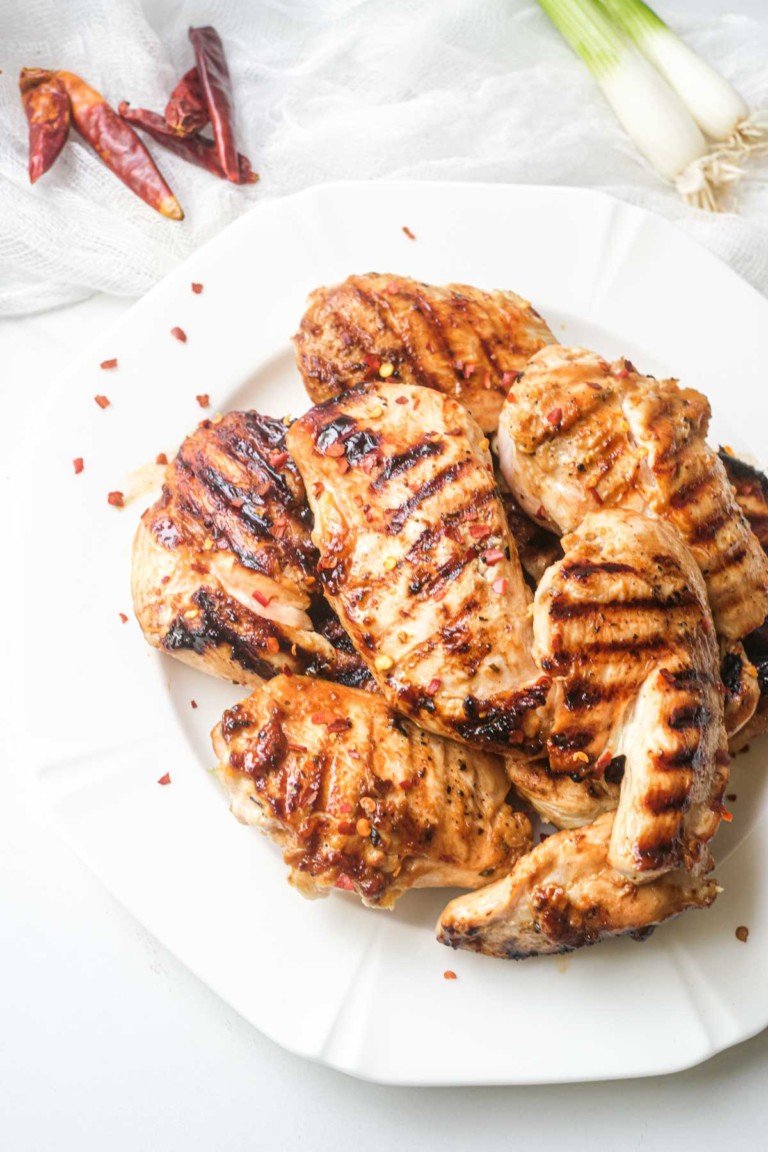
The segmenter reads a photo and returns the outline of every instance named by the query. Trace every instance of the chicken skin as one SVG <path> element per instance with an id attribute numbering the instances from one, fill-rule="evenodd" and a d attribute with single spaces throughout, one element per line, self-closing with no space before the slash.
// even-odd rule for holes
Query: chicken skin
<path id="1" fill-rule="evenodd" d="M 241 822 L 257 826 L 282 847 L 292 883 L 308 896 L 323 895 L 332 887 L 354 890 L 368 906 L 391 907 L 408 888 L 452 886 L 474 888 L 506 872 L 532 844 L 529 819 L 505 801 L 509 788 L 501 759 L 430 735 L 394 713 L 378 695 L 306 678 L 280 676 L 258 687 L 249 698 L 227 711 L 211 736 L 219 762 L 216 772 L 230 796 L 232 811 Z"/>
<path id="2" fill-rule="evenodd" d="M 565 952 L 598 942 L 605 937 L 628 933 L 639 939 L 646 938 L 656 925 L 690 908 L 708 908 L 721 890 L 716 881 L 703 875 L 711 866 L 711 857 L 703 858 L 695 876 L 681 869 L 673 871 L 646 885 L 636 886 L 610 865 L 609 854 L 614 817 L 610 812 L 584 828 L 556 833 L 542 842 L 515 865 L 509 875 L 478 891 L 452 900 L 442 913 L 436 930 L 440 943 L 501 958 L 522 959 L 536 955 Z"/>
<path id="3" fill-rule="evenodd" d="M 294 341 L 298 366 L 312 401 L 325 401 L 352 387 L 380 379 L 431 387 L 465 404 L 485 432 L 494 430 L 510 383 L 534 352 L 555 340 L 547 325 L 527 301 L 511 292 L 487 292 L 463 285 L 435 287 L 400 276 L 372 274 L 350 277 L 339 285 L 314 291 Z"/>
<path id="4" fill-rule="evenodd" d="M 706 398 L 696 391 L 679 388 L 674 380 L 657 381 L 640 375 L 625 359 L 609 363 L 592 351 L 551 345 L 535 355 L 513 386 L 500 416 L 499 449 L 502 470 L 521 507 L 543 526 L 562 534 L 577 527 L 587 513 L 602 507 L 617 507 L 652 514 L 674 525 L 690 549 L 703 573 L 718 634 L 728 640 L 739 640 L 761 624 L 768 612 L 768 561 L 741 510 L 720 459 L 704 442 L 710 413 Z"/>
<path id="5" fill-rule="evenodd" d="M 161 497 L 143 516 L 134 541 L 132 575 L 134 609 L 148 643 L 194 666 L 239 683 L 251 684 L 284 670 L 325 675 L 353 685 L 371 684 L 369 675 L 320 594 L 315 575 L 317 555 L 310 538 L 311 516 L 300 477 L 285 448 L 285 425 L 253 412 L 233 412 L 217 421 L 205 420 L 183 443 L 175 459 L 168 465 Z"/>
<path id="6" fill-rule="evenodd" d="M 640 884 L 679 866 L 693 867 L 705 843 L 714 835 L 719 822 L 728 764 L 719 673 L 719 651 L 702 576 L 689 550 L 670 524 L 634 513 L 610 510 L 586 516 L 577 531 L 563 537 L 564 559 L 550 568 L 537 588 L 534 605 L 534 651 L 540 666 L 554 678 L 552 695 L 553 721 L 547 742 L 550 771 L 576 777 L 599 777 L 619 759 L 625 766 L 608 858 L 613 868 Z"/>
<path id="7" fill-rule="evenodd" d="M 533 661 L 530 598 L 494 481 L 488 446 L 478 425 L 460 404 L 430 389 L 398 383 L 356 389 L 310 410 L 289 429 L 288 446 L 303 476 L 314 516 L 313 540 L 320 552 L 319 568 L 324 591 L 357 649 L 363 657 L 389 704 L 433 732 L 475 745 L 524 757 L 540 753 L 542 716 L 549 683 Z"/>

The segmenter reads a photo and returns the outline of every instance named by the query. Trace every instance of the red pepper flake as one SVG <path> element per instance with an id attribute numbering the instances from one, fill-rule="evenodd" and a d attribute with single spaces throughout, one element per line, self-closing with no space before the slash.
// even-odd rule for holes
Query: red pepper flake
<path id="1" fill-rule="evenodd" d="M 509 585 L 508 579 L 504 578 L 498 578 L 493 582 L 492 587 L 493 591 L 498 595 L 503 595 L 508 591 Z"/>
<path id="2" fill-rule="evenodd" d="M 327 456 L 339 458 L 345 454 L 345 448 L 343 443 L 337 440 L 329 445 L 325 453 Z"/>
<path id="3" fill-rule="evenodd" d="M 333 713 L 327 712 L 319 712 L 312 715 L 310 719 L 313 724 L 321 726 L 330 725 L 338 718 Z"/>
<path id="4" fill-rule="evenodd" d="M 406 792 L 410 791 L 416 784 L 416 780 L 412 777 L 408 777 L 400 781 L 399 787 Z"/>
<path id="5" fill-rule="evenodd" d="M 197 394 L 196 397 L 197 402 L 201 408 L 208 408 L 210 405 L 210 399 L 209 394 Z"/>
<path id="6" fill-rule="evenodd" d="M 101 362 L 100 367 L 103 370 L 110 370 L 114 369 L 118 367 L 118 358 L 112 358 Z"/>
<path id="7" fill-rule="evenodd" d="M 598 758 L 595 764 L 596 769 L 601 771 L 609 765 L 612 759 L 611 752 L 605 749 Z"/>
<path id="8" fill-rule="evenodd" d="M 203 292 L 204 284 L 197 282 L 192 282 L 191 287 L 192 292 L 199 295 Z"/>
<path id="9" fill-rule="evenodd" d="M 481 539 L 491 535 L 491 529 L 489 525 L 473 524 L 469 528 L 470 535 L 476 539 Z"/>
<path id="10" fill-rule="evenodd" d="M 378 371 L 382 363 L 381 357 L 369 353 L 364 355 L 364 361 L 367 367 L 374 371 Z"/>
<path id="11" fill-rule="evenodd" d="M 289 743 L 288 747 L 290 751 L 298 753 L 306 753 L 308 750 L 306 746 L 296 743 Z"/>
<path id="12" fill-rule="evenodd" d="M 733 820 L 733 814 L 722 805 L 717 805 L 714 810 L 725 823 L 731 823 Z"/>
<path id="13" fill-rule="evenodd" d="M 273 468 L 280 469 L 284 467 L 290 459 L 288 451 L 273 452 L 269 457 L 269 462 Z"/>
<path id="14" fill-rule="evenodd" d="M 355 825 L 350 821 L 340 821 L 337 826 L 340 833 L 344 835 L 349 835 L 355 831 Z"/>
<path id="15" fill-rule="evenodd" d="M 349 471 L 350 467 L 349 462 L 346 458 L 343 457 L 337 460 L 337 466 L 340 473 L 344 474 Z"/>
<path id="16" fill-rule="evenodd" d="M 482 557 L 487 566 L 493 566 L 505 558 L 505 553 L 503 549 L 499 548 L 493 548 L 487 550 Z"/>
<path id="17" fill-rule="evenodd" d="M 439 678 L 433 678 L 426 687 L 426 694 L 433 697 L 438 691 L 442 685 L 442 680 Z"/>
<path id="18" fill-rule="evenodd" d="M 195 711 L 198 707 L 196 700 L 192 699 L 190 701 L 191 708 Z"/>
<path id="19" fill-rule="evenodd" d="M 402 405 L 408 403 L 408 396 L 401 395 L 396 398 L 396 403 Z"/>
<path id="20" fill-rule="evenodd" d="M 399 284 L 395 281 L 391 281 L 385 286 L 385 291 L 387 294 L 394 295 L 399 292 Z"/>
<path id="21" fill-rule="evenodd" d="M 744 926 L 740 926 L 736 928 L 735 933 L 736 938 L 741 942 L 746 943 L 748 939 L 749 933 L 748 927 Z"/>
<path id="22" fill-rule="evenodd" d="M 336 888 L 348 891 L 354 891 L 354 885 L 352 879 L 344 873 L 341 873 L 334 884 Z"/>
<path id="23" fill-rule="evenodd" d="M 168 456 L 162 452 L 157 455 L 156 460 L 156 464 L 161 465 L 168 465 Z"/>
<path id="24" fill-rule="evenodd" d="M 272 597 L 268 597 L 263 595 L 260 591 L 256 590 L 252 594 L 253 597 L 261 606 L 266 607 L 268 606 Z"/>
<path id="25" fill-rule="evenodd" d="M 171 784 L 171 778 L 169 773 L 166 773 L 158 779 L 157 783 L 164 786 Z"/>
<path id="26" fill-rule="evenodd" d="M 269 654 L 276 655 L 280 652 L 280 645 L 278 639 L 274 635 L 266 638 L 265 645 L 266 650 Z"/>
<path id="27" fill-rule="evenodd" d="M 737 799 L 737 794 L 735 793 L 730 793 L 726 795 L 726 799 L 730 802 L 735 802 Z"/>
<path id="28" fill-rule="evenodd" d="M 106 396 L 102 395 L 96 395 L 94 398 L 97 404 L 100 408 L 105 409 L 110 405 L 110 401 Z"/>
<path id="29" fill-rule="evenodd" d="M 82 473 L 84 469 L 84 460 L 81 456 L 73 460 L 73 466 L 75 474 L 78 475 Z"/>
<path id="30" fill-rule="evenodd" d="M 332 733 L 339 733 L 347 730 L 352 727 L 352 723 L 350 719 L 346 718 L 337 718 L 327 725 L 328 731 Z"/>
<path id="31" fill-rule="evenodd" d="M 462 372 L 464 379 L 469 379 L 474 373 L 477 367 L 473 364 L 466 364 L 465 362 Z"/>
<path id="32" fill-rule="evenodd" d="M 555 407 L 547 413 L 546 418 L 548 422 L 554 426 L 560 425 L 562 420 L 563 412 L 561 407 Z"/>
<path id="33" fill-rule="evenodd" d="M 596 487 L 591 487 L 587 489 L 597 504 L 602 506 L 604 502 L 602 497 L 598 491 Z"/>
<path id="34" fill-rule="evenodd" d="M 506 371 L 502 373 L 501 382 L 502 386 L 509 387 L 517 381 L 521 373 L 514 371 Z"/>
<path id="35" fill-rule="evenodd" d="M 444 980 L 457 980 L 457 974 L 452 970 L 446 970 L 443 974 Z"/>
<path id="36" fill-rule="evenodd" d="M 124 505 L 124 496 L 122 492 L 118 490 L 108 492 L 108 503 L 112 506 L 122 508 Z"/>
<path id="37" fill-rule="evenodd" d="M 185 343 L 187 342 L 187 336 L 184 330 L 180 326 L 176 326 L 171 329 L 170 333 L 174 338 L 180 342 Z"/>
<path id="38" fill-rule="evenodd" d="M 124 624 L 127 623 L 129 618 L 128 617 L 125 613 L 121 612 L 118 613 L 120 621 Z"/>
<path id="39" fill-rule="evenodd" d="M 416 240 L 416 236 L 411 229 L 407 226 L 402 226 L 402 231 L 408 238 L 412 240 Z"/>

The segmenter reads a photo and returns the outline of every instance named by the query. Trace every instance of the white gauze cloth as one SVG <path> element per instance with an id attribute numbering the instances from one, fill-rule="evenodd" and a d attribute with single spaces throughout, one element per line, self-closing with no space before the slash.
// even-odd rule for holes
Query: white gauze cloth
<path id="1" fill-rule="evenodd" d="M 262 0 L 258 3 L 115 0 L 0 0 L 3 46 L 0 85 L 0 316 L 31 312 L 82 299 L 95 291 L 140 296 L 196 247 L 258 202 L 328 180 L 399 178 L 560 184 L 597 187 L 672 218 L 764 292 L 768 292 L 768 185 L 757 167 L 742 188 L 738 215 L 711 216 L 689 208 L 648 168 L 616 121 L 589 74 L 535 4 L 515 0 Z M 213 22 L 224 40 L 235 88 L 239 145 L 262 177 L 255 186 L 233 186 L 183 162 L 149 140 L 150 149 L 187 212 L 183 224 L 163 220 L 123 186 L 74 132 L 55 167 L 32 188 L 27 181 L 27 128 L 16 83 L 21 66 L 61 68 L 79 73 L 115 107 L 121 100 L 162 112 L 173 85 L 194 62 L 187 27 Z M 768 24 L 731 16 L 679 28 L 689 42 L 733 81 L 753 108 L 768 108 Z"/>

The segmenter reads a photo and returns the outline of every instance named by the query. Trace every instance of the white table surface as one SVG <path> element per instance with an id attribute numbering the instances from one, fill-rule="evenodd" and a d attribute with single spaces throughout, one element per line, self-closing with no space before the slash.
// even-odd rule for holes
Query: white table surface
<path id="1" fill-rule="evenodd" d="M 470 1148 L 543 1150 L 620 1149 L 627 1152 L 694 1148 L 756 1149 L 765 1146 L 768 1117 L 768 1031 L 694 1070 L 670 1077 L 600 1084 L 517 1089 L 407 1090 L 367 1085 L 288 1055 L 247 1025 L 136 924 L 78 861 L 11 792 L 0 803 L 0 1148 L 13 1152 L 39 1150 L 196 1152 L 206 1148 L 322 1151 L 371 1146 L 426 1151 Z M 0 321 L 0 391 L 5 419 L 0 422 L 0 457 L 4 479 L 20 419 L 34 419 L 35 402 L 67 361 L 132 302 L 101 296 L 69 309 L 28 318 Z M 690 17 L 733 11 L 768 18 L 768 0 L 675 0 L 664 7 Z"/>

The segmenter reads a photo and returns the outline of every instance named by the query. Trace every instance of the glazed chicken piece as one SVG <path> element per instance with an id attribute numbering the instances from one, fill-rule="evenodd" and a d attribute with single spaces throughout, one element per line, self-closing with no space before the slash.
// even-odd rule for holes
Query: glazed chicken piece
<path id="1" fill-rule="evenodd" d="M 679 387 L 674 380 L 659 381 L 639 375 L 627 360 L 609 363 L 596 354 L 582 349 L 551 346 L 536 354 L 512 388 L 500 417 L 499 444 L 501 467 L 513 493 L 525 511 L 545 527 L 560 534 L 575 529 L 587 513 L 607 506 L 655 514 L 675 527 L 690 548 L 703 573 L 718 634 L 737 641 L 761 624 L 768 611 L 768 561 L 741 511 L 721 461 L 705 442 L 710 407 L 701 393 Z"/>
<path id="2" fill-rule="evenodd" d="M 320 594 L 315 574 L 318 557 L 310 538 L 311 516 L 300 477 L 285 448 L 285 425 L 253 412 L 232 412 L 218 421 L 206 420 L 184 442 L 167 469 L 161 497 L 142 517 L 133 546 L 132 590 L 135 612 L 148 643 L 194 666 L 239 683 L 254 683 L 285 669 L 328 676 L 355 685 L 371 685 L 370 677 Z"/>
<path id="3" fill-rule="evenodd" d="M 560 829 L 576 828 L 592 822 L 603 813 L 616 811 L 619 801 L 621 781 L 624 773 L 624 756 L 611 758 L 606 766 L 587 775 L 577 774 L 571 776 L 552 770 L 545 759 L 525 762 L 507 758 L 506 763 L 508 775 L 516 793 L 545 821 Z"/>
<path id="4" fill-rule="evenodd" d="M 315 403 L 329 399 L 352 387 L 380 379 L 431 387 L 464 403 L 485 432 L 494 430 L 509 385 L 534 352 L 555 340 L 547 325 L 529 303 L 512 292 L 488 292 L 462 285 L 436 287 L 395 275 L 351 276 L 338 286 L 320 288 L 312 293 L 295 342 L 297 363 L 309 395 Z"/>
<path id="5" fill-rule="evenodd" d="M 739 505 L 764 552 L 768 552 L 768 477 L 755 467 L 735 456 L 728 450 L 721 448 L 718 454 L 730 482 L 735 492 Z"/>
<path id="6" fill-rule="evenodd" d="M 638 887 L 610 866 L 608 849 L 612 838 L 613 814 L 607 813 L 585 828 L 553 834 L 517 863 L 508 876 L 476 892 L 455 898 L 442 913 L 436 930 L 440 943 L 501 958 L 520 959 L 536 955 L 565 952 L 598 942 L 605 937 L 628 933 L 638 939 L 646 938 L 656 925 L 690 908 L 708 908 L 721 890 L 716 881 L 703 875 L 712 865 L 708 853 L 694 876 L 682 869 L 670 872 L 651 883 Z"/>
<path id="7" fill-rule="evenodd" d="M 227 711 L 211 736 L 219 762 L 217 772 L 230 797 L 232 811 L 241 822 L 257 826 L 282 847 L 292 882 L 307 896 L 324 895 L 332 887 L 354 890 L 368 906 L 391 907 L 408 888 L 454 886 L 473 888 L 506 871 L 532 846 L 530 820 L 505 801 L 509 787 L 501 760 L 428 734 L 394 713 L 378 695 L 306 678 L 281 676 L 263 684 L 247 699 Z"/>
<path id="8" fill-rule="evenodd" d="M 524 513 L 500 472 L 496 472 L 495 476 L 509 527 L 515 542 L 522 567 L 534 587 L 538 584 L 548 567 L 562 557 L 562 549 L 558 537 L 544 529 Z"/>
<path id="9" fill-rule="evenodd" d="M 548 682 L 533 662 L 529 595 L 494 482 L 488 447 L 481 430 L 463 406 L 433 390 L 401 384 L 381 385 L 349 391 L 337 400 L 314 407 L 290 428 L 288 446 L 303 476 L 314 515 L 313 541 L 320 550 L 319 568 L 324 591 L 390 705 L 432 731 L 472 744 L 525 757 L 540 753 L 542 716 L 536 711 L 546 702 Z"/>
<path id="10" fill-rule="evenodd" d="M 720 818 L 728 765 L 717 642 L 701 573 L 677 532 L 669 524 L 638 514 L 612 510 L 586 516 L 578 530 L 562 538 L 565 558 L 547 571 L 537 590 L 534 605 L 534 651 L 541 668 L 553 677 L 553 721 L 547 743 L 551 772 L 597 779 L 619 759 L 625 764 L 609 854 L 612 867 L 639 884 L 681 865 L 692 869 L 704 843 L 714 835 Z"/>

